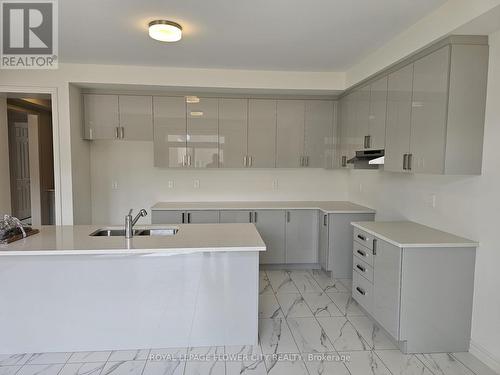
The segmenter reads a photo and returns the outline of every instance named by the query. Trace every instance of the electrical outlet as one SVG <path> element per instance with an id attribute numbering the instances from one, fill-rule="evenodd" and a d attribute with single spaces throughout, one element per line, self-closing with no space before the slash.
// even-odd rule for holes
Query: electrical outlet
<path id="1" fill-rule="evenodd" d="M 272 183 L 272 189 L 274 190 L 278 190 L 279 185 L 278 184 L 278 180 L 274 180 Z"/>
<path id="2" fill-rule="evenodd" d="M 193 185 L 195 189 L 200 188 L 200 181 L 201 180 L 198 179 L 194 180 L 194 184 Z"/>
<path id="3" fill-rule="evenodd" d="M 168 188 L 172 189 L 174 186 L 174 182 L 171 180 L 169 180 L 168 183 Z"/>
<path id="4" fill-rule="evenodd" d="M 111 185 L 112 190 L 118 190 L 118 183 L 117 181 L 113 181 Z"/>

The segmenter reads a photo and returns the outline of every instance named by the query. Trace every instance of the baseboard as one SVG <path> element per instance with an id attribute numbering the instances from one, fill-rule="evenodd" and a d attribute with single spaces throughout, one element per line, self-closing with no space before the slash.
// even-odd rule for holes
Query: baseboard
<path id="1" fill-rule="evenodd" d="M 471 340 L 469 352 L 476 357 L 482 362 L 492 369 L 496 372 L 500 374 L 500 358 L 497 358 L 493 355 L 487 350 L 480 345 Z"/>

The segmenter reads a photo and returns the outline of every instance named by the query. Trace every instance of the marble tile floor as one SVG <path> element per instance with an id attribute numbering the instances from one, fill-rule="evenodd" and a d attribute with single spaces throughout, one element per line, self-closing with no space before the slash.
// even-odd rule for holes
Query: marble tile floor
<path id="1" fill-rule="evenodd" d="M 381 375 L 385 374 L 426 375 L 491 375 L 496 374 L 469 353 L 452 353 L 405 355 L 395 348 L 389 338 L 364 315 L 350 295 L 351 280 L 331 280 L 326 273 L 316 270 L 260 270 L 259 324 L 259 346 L 190 348 L 146 349 L 119 351 L 64 353 L 35 353 L 8 355 L 0 355 L 0 375 L 210 375 L 241 375 L 245 374 L 266 375 Z"/>

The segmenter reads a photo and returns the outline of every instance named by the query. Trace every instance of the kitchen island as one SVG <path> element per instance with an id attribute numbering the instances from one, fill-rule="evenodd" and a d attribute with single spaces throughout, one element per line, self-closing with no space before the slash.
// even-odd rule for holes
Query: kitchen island
<path id="1" fill-rule="evenodd" d="M 228 345 L 251 345 L 257 343 L 258 319 L 258 253 L 267 249 L 253 224 L 192 224 L 188 225 L 167 226 L 172 235 L 139 236 L 129 239 L 119 236 L 114 237 L 90 236 L 99 226 L 44 226 L 38 234 L 0 248 L 0 353 L 11 353 L 133 349 L 151 347 L 157 348 Z M 142 227 L 136 229 L 167 228 L 163 225 Z"/>

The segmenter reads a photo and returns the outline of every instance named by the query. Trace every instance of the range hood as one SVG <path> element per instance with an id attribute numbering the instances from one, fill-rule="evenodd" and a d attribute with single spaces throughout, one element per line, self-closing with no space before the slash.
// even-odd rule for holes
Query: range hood
<path id="1" fill-rule="evenodd" d="M 355 169 L 378 169 L 378 165 L 384 164 L 384 157 L 385 153 L 384 150 L 364 150 L 362 151 L 356 151 L 356 156 L 346 162 L 352 164 L 353 164 Z"/>

